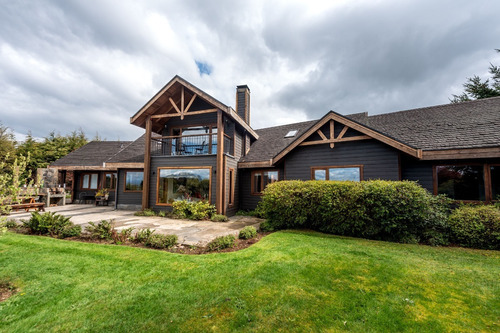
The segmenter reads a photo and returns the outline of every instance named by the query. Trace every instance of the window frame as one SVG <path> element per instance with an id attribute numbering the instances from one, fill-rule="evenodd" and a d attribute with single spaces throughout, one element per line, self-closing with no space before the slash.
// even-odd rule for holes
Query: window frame
<path id="1" fill-rule="evenodd" d="M 487 185 L 486 191 L 487 197 L 486 195 L 487 199 L 489 196 L 489 201 L 487 202 L 495 202 L 500 200 L 496 200 L 493 196 L 493 181 L 491 175 L 491 167 L 500 167 L 500 163 L 490 163 L 492 164 L 487 164 L 485 165 L 485 169 L 487 169 L 487 173 L 485 177 L 488 178 Z M 485 183 L 486 181 L 486 179 L 485 178 Z"/>
<path id="2" fill-rule="evenodd" d="M 325 170 L 325 181 L 329 181 L 329 169 L 338 168 L 358 168 L 360 177 L 359 181 L 363 181 L 364 179 L 364 165 L 341 165 L 339 166 L 315 166 L 311 167 L 311 180 L 315 180 L 315 174 L 314 176 L 316 170 Z M 340 181 L 338 180 L 332 180 L 335 181 Z"/>
<path id="3" fill-rule="evenodd" d="M 99 188 L 99 173 L 97 172 L 85 172 L 80 174 L 80 189 L 83 190 L 98 190 Z M 96 188 L 92 188 L 90 187 L 91 185 L 92 175 L 97 175 L 97 179 Z M 82 187 L 84 186 L 83 181 L 84 183 L 84 177 L 85 175 L 89 175 L 89 178 L 88 187 Z"/>
<path id="4" fill-rule="evenodd" d="M 212 201 L 211 199 L 212 197 L 212 166 L 195 166 L 191 167 L 158 167 L 157 169 L 157 173 L 156 192 L 155 205 L 160 206 L 172 206 L 172 204 L 168 203 L 159 203 L 159 199 L 158 201 L 159 196 L 160 176 L 160 170 L 165 169 L 208 169 L 209 171 L 209 193 L 208 197 L 209 197 L 208 201 L 211 205 Z"/>
<path id="5" fill-rule="evenodd" d="M 124 179 L 123 192 L 126 193 L 138 193 L 143 192 L 144 184 L 144 170 L 127 170 L 125 171 L 124 172 Z M 143 185 L 141 190 L 127 190 L 127 174 L 134 172 L 142 172 L 143 174 Z"/>
<path id="6" fill-rule="evenodd" d="M 277 180 L 275 181 L 280 181 L 280 170 L 278 169 L 261 169 L 259 170 L 253 170 L 251 173 L 251 195 L 258 196 L 263 196 L 262 192 L 256 192 L 255 190 L 255 186 L 254 175 L 257 173 L 273 172 L 277 172 Z M 262 174 L 261 181 L 261 185 L 262 191 L 264 190 L 267 185 L 266 183 L 264 186 L 264 178 Z"/>
<path id="7" fill-rule="evenodd" d="M 115 190 L 117 186 L 118 175 L 117 172 L 105 172 L 103 173 L 102 182 L 102 188 L 105 189 L 111 190 Z M 105 187 L 106 183 L 106 178 L 108 174 L 111 174 L 114 179 L 114 186 L 112 187 Z M 113 181 L 113 178 L 112 179 Z"/>
<path id="8" fill-rule="evenodd" d="M 451 163 L 433 164 L 432 167 L 433 189 L 433 194 L 438 196 L 438 182 L 437 167 L 450 166 L 483 166 L 483 178 L 484 196 L 485 200 L 464 200 L 449 198 L 452 200 L 457 202 L 472 203 L 486 202 L 491 202 L 492 191 L 491 184 L 490 170 L 490 166 L 497 166 L 497 163 L 492 163 L 494 164 L 476 162 L 468 163 L 461 162 L 459 163 Z"/>

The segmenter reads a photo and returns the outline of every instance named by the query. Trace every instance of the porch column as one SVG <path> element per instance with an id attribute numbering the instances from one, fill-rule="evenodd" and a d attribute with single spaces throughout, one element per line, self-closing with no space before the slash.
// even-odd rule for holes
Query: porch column
<path id="1" fill-rule="evenodd" d="M 224 164 L 223 160 L 224 156 L 224 124 L 222 111 L 218 109 L 217 114 L 217 153 L 216 176 L 216 209 L 218 214 L 224 214 Z"/>
<path id="2" fill-rule="evenodd" d="M 150 208 L 149 207 L 150 172 L 151 152 L 151 140 L 152 122 L 151 117 L 152 116 L 148 115 L 146 121 L 145 145 L 144 156 L 144 170 L 143 174 L 144 176 L 143 181 L 142 204 L 142 209 Z"/>

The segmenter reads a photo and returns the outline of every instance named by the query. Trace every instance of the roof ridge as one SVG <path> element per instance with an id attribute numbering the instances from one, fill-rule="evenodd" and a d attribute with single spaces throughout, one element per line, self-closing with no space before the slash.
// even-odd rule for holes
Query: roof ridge
<path id="1" fill-rule="evenodd" d="M 299 125 L 304 124 L 310 122 L 316 122 L 320 120 L 321 119 L 316 119 L 314 120 L 309 120 L 300 122 L 284 124 L 283 125 L 279 125 L 268 127 L 257 129 L 254 131 L 266 130 L 271 129 L 275 129 L 281 127 L 289 126 L 294 125 Z"/>

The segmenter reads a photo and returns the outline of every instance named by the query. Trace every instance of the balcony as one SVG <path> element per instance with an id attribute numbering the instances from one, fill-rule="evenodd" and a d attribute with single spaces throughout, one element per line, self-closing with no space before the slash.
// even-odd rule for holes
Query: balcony
<path id="1" fill-rule="evenodd" d="M 217 154 L 217 133 L 213 134 L 201 134 L 177 136 L 167 136 L 159 138 L 151 138 L 151 156 L 185 156 L 208 155 Z M 234 148 L 233 139 L 225 134 L 224 137 L 224 152 L 231 155 L 234 155 Z"/>

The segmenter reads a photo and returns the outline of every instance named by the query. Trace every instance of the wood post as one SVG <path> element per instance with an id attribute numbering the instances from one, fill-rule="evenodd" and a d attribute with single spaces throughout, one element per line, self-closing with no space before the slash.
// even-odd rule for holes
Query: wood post
<path id="1" fill-rule="evenodd" d="M 216 178 L 216 208 L 218 214 L 223 214 L 224 208 L 223 196 L 224 190 L 224 128 L 224 124 L 222 111 L 218 109 L 217 114 L 217 155 Z"/>
<path id="2" fill-rule="evenodd" d="M 143 182 L 142 203 L 142 208 L 143 210 L 149 207 L 150 169 L 151 155 L 151 146 L 152 124 L 152 120 L 150 115 L 148 115 L 146 121 L 145 147 L 144 160 Z"/>

